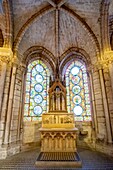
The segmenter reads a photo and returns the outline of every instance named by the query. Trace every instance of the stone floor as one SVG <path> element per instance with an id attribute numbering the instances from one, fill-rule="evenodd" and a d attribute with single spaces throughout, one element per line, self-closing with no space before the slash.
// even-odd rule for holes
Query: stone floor
<path id="1" fill-rule="evenodd" d="M 82 160 L 83 165 L 82 168 L 72 168 L 68 169 L 64 168 L 53 168 L 49 169 L 45 168 L 43 169 L 35 167 L 35 162 L 39 153 L 39 149 L 34 149 L 36 150 L 29 151 L 22 153 L 20 153 L 16 155 L 6 159 L 7 160 L 0 160 L 0 170 L 54 170 L 74 170 L 113 170 L 113 158 L 108 157 L 105 155 L 104 154 L 89 150 L 83 149 L 79 149 L 78 151 L 80 156 Z"/>

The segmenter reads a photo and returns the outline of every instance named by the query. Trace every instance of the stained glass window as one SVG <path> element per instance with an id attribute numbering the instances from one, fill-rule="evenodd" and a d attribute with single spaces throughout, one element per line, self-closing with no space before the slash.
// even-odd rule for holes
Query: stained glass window
<path id="1" fill-rule="evenodd" d="M 40 60 L 36 60 L 29 64 L 28 67 L 26 77 L 26 82 L 25 97 L 24 114 L 24 121 L 33 121 L 40 120 L 41 118 L 41 114 L 46 112 L 48 111 L 48 107 L 49 103 L 48 100 L 49 100 L 48 96 L 49 82 L 49 70 L 45 64 Z"/>
<path id="2" fill-rule="evenodd" d="M 68 112 L 74 112 L 75 116 L 75 121 L 91 121 L 91 112 L 90 99 L 88 83 L 88 78 L 86 70 L 86 65 L 81 62 L 77 60 L 77 61 L 72 62 L 67 68 L 66 71 L 66 79 L 67 97 L 67 106 Z"/>

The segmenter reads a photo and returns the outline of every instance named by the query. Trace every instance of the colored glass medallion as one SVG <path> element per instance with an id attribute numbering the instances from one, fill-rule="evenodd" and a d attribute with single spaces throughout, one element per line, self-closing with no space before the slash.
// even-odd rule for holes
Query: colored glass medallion
<path id="1" fill-rule="evenodd" d="M 67 97 L 67 108 L 68 112 L 74 112 L 75 114 L 75 121 L 91 121 L 91 112 L 90 99 L 89 92 L 88 79 L 85 64 L 81 61 L 75 60 L 67 67 L 66 72 L 66 79 Z"/>
<path id="2" fill-rule="evenodd" d="M 49 80 L 49 74 L 50 76 L 49 70 L 45 64 L 40 60 L 36 60 L 29 64 L 28 67 L 26 78 L 26 92 L 25 97 L 24 114 L 24 120 L 27 121 L 36 121 L 40 120 L 39 117 L 41 117 L 41 114 L 47 112 L 48 110 L 48 104 L 49 106 L 48 98 Z"/>

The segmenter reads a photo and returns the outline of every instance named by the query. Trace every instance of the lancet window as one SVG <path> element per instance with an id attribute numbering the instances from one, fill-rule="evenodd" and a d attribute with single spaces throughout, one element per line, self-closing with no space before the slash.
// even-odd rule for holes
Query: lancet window
<path id="1" fill-rule="evenodd" d="M 66 79 L 67 97 L 67 106 L 68 112 L 74 112 L 75 116 L 75 120 L 78 121 L 91 121 L 91 110 L 90 99 L 88 81 L 88 77 L 85 64 L 82 62 L 78 60 L 75 60 L 77 61 L 73 61 L 70 65 L 69 64 L 66 70 Z"/>
<path id="2" fill-rule="evenodd" d="M 42 114 L 48 111 L 49 103 L 48 93 L 49 85 L 49 77 L 50 75 L 49 70 L 45 64 L 40 60 L 37 60 L 32 62 L 28 65 L 26 77 L 25 99 L 24 110 L 24 121 L 35 121 L 40 119 Z"/>

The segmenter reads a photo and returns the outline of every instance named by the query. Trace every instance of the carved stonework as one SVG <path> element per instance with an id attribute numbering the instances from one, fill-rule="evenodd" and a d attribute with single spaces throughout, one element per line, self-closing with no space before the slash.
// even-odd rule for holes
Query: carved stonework
<path id="1" fill-rule="evenodd" d="M 76 136 L 77 128 L 75 128 L 74 115 L 73 113 L 69 113 L 67 112 L 66 95 L 66 89 L 60 81 L 59 79 L 55 79 L 57 80 L 53 83 L 50 84 L 52 84 L 49 90 L 49 112 L 45 114 L 42 115 L 42 128 L 40 128 L 41 136 L 41 152 L 75 152 L 77 151 L 76 144 Z"/>
<path id="2" fill-rule="evenodd" d="M 113 51 L 108 51 L 104 53 L 103 58 L 103 59 L 97 61 L 95 65 L 93 66 L 96 67 L 99 71 L 101 69 L 105 69 L 105 68 L 109 69 L 109 64 L 113 62 Z"/>
<path id="3" fill-rule="evenodd" d="M 102 60 L 98 61 L 94 66 L 94 70 L 95 68 L 95 67 L 99 70 L 106 69 L 104 68 L 109 68 L 109 66 L 110 60 Z"/>
<path id="4" fill-rule="evenodd" d="M 76 138 L 76 134 L 73 132 L 58 132 L 60 131 L 55 132 L 51 131 L 52 132 L 47 132 L 41 133 L 41 147 L 42 145 L 41 150 L 43 152 L 49 152 L 47 151 L 52 152 L 76 152 L 76 141 L 75 143 Z"/>
<path id="5" fill-rule="evenodd" d="M 10 57 L 8 56 L 0 56 L 0 61 L 7 63 L 11 62 L 10 61 Z"/>
<path id="6" fill-rule="evenodd" d="M 52 85 L 49 90 L 49 111 L 59 111 L 57 110 L 61 111 L 65 111 L 67 110 L 66 101 L 66 90 L 65 88 L 59 80 L 58 78 L 54 83 L 53 85 L 51 82 Z"/>

